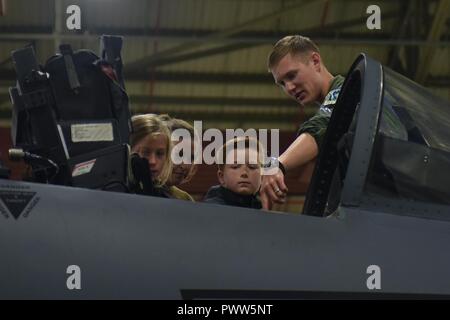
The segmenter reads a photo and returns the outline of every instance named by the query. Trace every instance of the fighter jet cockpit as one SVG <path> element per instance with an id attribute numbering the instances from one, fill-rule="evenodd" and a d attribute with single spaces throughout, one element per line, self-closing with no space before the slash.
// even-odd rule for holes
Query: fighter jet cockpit
<path id="1" fill-rule="evenodd" d="M 448 102 L 435 96 L 422 86 L 365 56 L 361 55 L 355 62 L 349 72 L 330 123 L 324 144 L 308 194 L 304 213 L 321 216 L 336 212 L 340 205 L 374 209 L 380 211 L 417 216 L 440 218 L 450 202 L 450 192 L 448 188 L 450 161 L 450 106 Z"/>
<path id="2" fill-rule="evenodd" d="M 450 107 L 447 102 L 436 97 L 416 83 L 396 73 L 388 68 L 384 68 L 384 80 L 385 86 L 381 116 L 378 135 L 378 141 L 375 147 L 373 168 L 369 176 L 367 185 L 368 191 L 394 198 L 444 204 L 450 204 L 448 185 L 448 170 L 450 166 L 450 125 L 449 121 Z"/>

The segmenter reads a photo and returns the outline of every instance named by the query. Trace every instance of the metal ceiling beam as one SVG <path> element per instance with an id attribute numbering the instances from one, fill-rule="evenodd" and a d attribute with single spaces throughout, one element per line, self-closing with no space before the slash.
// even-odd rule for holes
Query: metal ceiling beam
<path id="1" fill-rule="evenodd" d="M 274 43 L 287 34 L 299 34 L 308 35 L 314 38 L 319 37 L 326 37 L 330 35 L 330 33 L 335 33 L 342 29 L 365 23 L 366 17 L 364 17 L 329 24 L 322 26 L 305 29 L 298 31 L 280 33 L 277 35 L 270 33 L 265 35 L 261 34 L 259 36 L 270 37 L 274 39 L 269 42 L 254 42 L 250 41 L 242 43 L 238 43 L 194 52 L 185 54 L 172 55 L 151 61 L 147 67 L 156 67 L 165 65 L 175 63 L 202 58 L 213 55 L 222 54 L 233 51 L 270 43 Z M 398 11 L 393 12 L 389 12 L 383 15 L 383 19 L 387 20 L 398 17 Z M 248 31 L 247 33 L 241 33 L 237 36 L 252 35 Z M 230 37 L 229 40 L 234 40 L 234 37 Z M 254 32 L 252 36 L 256 36 Z"/>
<path id="2" fill-rule="evenodd" d="M 404 48 L 406 70 L 403 74 L 414 80 L 416 68 L 417 68 L 420 55 L 420 48 L 418 47 L 409 46 Z M 415 0 L 415 9 L 410 21 L 406 35 L 406 36 L 413 37 L 421 34 L 421 28 L 422 28 L 421 24 L 422 15 L 420 14 L 423 4 L 422 0 Z"/>
<path id="3" fill-rule="evenodd" d="M 365 33 L 338 32 L 338 29 L 330 30 L 325 25 L 324 31 L 313 29 L 298 30 L 292 31 L 287 30 L 282 33 L 266 32 L 244 32 L 232 37 L 221 39 L 213 39 L 207 44 L 214 44 L 218 43 L 233 44 L 239 43 L 246 44 L 270 44 L 275 42 L 287 34 L 297 34 L 302 33 L 314 38 L 316 42 L 320 41 L 324 44 L 354 44 L 387 45 L 426 46 L 432 47 L 437 46 L 442 47 L 446 47 L 450 46 L 450 42 L 447 35 L 442 35 L 441 38 L 434 41 L 429 41 L 418 38 L 411 37 L 399 39 L 393 39 L 389 32 L 373 34 L 369 33 Z M 204 43 L 203 38 L 195 35 L 199 30 L 185 30 L 183 32 L 168 30 L 160 30 L 159 35 L 146 34 L 136 35 L 133 31 L 125 28 L 115 30 L 102 28 L 103 32 L 96 34 L 87 32 L 82 34 L 70 33 L 61 33 L 60 38 L 67 41 L 87 41 L 98 42 L 102 34 L 119 34 L 124 36 L 128 39 L 140 41 L 168 40 L 173 41 L 185 41 L 188 39 L 199 42 Z M 18 33 L 4 32 L 3 27 L 0 31 L 0 41 L 21 41 L 44 40 L 53 41 L 55 36 L 51 33 L 35 33 L 31 32 L 34 27 L 28 27 L 30 32 L 22 33 Z M 209 34 L 208 30 L 205 34 Z"/>
<path id="4" fill-rule="evenodd" d="M 264 44 L 269 44 L 274 43 L 287 34 L 302 34 L 312 36 L 315 38 L 320 35 L 325 37 L 330 36 L 330 33 L 335 33 L 342 29 L 365 23 L 367 17 L 362 17 L 328 24 L 327 25 L 289 32 L 278 33 L 278 35 L 271 33 L 266 34 L 265 38 L 271 38 L 261 42 L 257 41 L 246 41 L 241 45 L 237 44 L 186 54 L 181 54 L 177 51 L 171 49 L 142 58 L 130 64 L 126 67 L 130 70 L 160 66 L 168 64 L 210 56 L 216 54 L 221 54 L 232 51 Z M 382 17 L 387 20 L 398 17 L 398 12 L 388 12 Z M 205 42 L 210 42 L 215 39 L 225 40 L 221 36 L 215 37 L 209 35 L 204 37 Z M 187 42 L 190 46 L 187 45 L 183 48 L 183 44 L 176 47 L 182 50 L 191 49 L 196 47 L 191 42 Z M 240 32 L 233 36 L 228 37 L 228 40 L 237 41 L 236 36 L 240 37 L 245 36 L 246 32 Z M 260 35 L 260 39 L 262 39 L 261 34 Z"/>
<path id="5" fill-rule="evenodd" d="M 0 16 L 2 16 L 6 15 L 6 9 L 7 5 L 6 4 L 6 0 L 0 0 Z"/>
<path id="6" fill-rule="evenodd" d="M 394 38 L 399 39 L 404 38 L 408 30 L 408 26 L 411 22 L 411 17 L 413 13 L 415 5 L 416 0 L 405 0 L 402 4 L 404 14 L 402 18 L 399 20 L 399 24 L 396 28 L 397 32 Z M 395 70 L 400 71 L 404 74 L 404 70 L 401 67 L 401 60 L 399 56 L 400 51 L 402 47 L 395 44 L 390 50 L 389 55 L 389 60 L 387 65 L 391 68 Z"/>
<path id="7" fill-rule="evenodd" d="M 285 113 L 254 113 L 232 112 L 233 113 L 211 112 L 198 113 L 181 110 L 176 110 L 163 107 L 165 106 L 157 107 L 152 107 L 152 111 L 158 113 L 168 113 L 173 117 L 183 119 L 187 121 L 200 120 L 204 121 L 235 122 L 245 121 L 246 122 L 282 122 L 291 123 L 297 114 L 299 112 Z M 133 109 L 134 114 L 145 113 L 149 111 L 146 109 Z"/>
<path id="8" fill-rule="evenodd" d="M 232 83 L 247 84 L 265 84 L 270 85 L 274 82 L 272 76 L 268 73 L 222 73 L 200 72 L 190 72 L 156 71 L 152 76 L 156 80 L 166 82 L 186 82 L 193 83 L 216 84 L 228 84 Z M 126 72 L 124 75 L 126 81 L 148 81 L 150 77 L 149 72 L 140 70 L 139 72 Z M 9 82 L 8 85 L 13 85 L 16 80 L 16 72 L 12 69 L 0 69 L 0 81 L 5 82 Z"/>
<path id="9" fill-rule="evenodd" d="M 245 22 L 227 29 L 216 32 L 208 36 L 202 37 L 203 42 L 195 41 L 188 41 L 179 45 L 177 45 L 166 50 L 161 51 L 140 59 L 127 65 L 129 70 L 138 70 L 144 67 L 147 68 L 154 61 L 172 54 L 177 54 L 184 51 L 193 49 L 204 43 L 211 43 L 212 41 L 224 39 L 247 29 L 252 26 L 265 21 L 269 21 L 277 18 L 283 15 L 287 12 L 290 12 L 308 4 L 315 2 L 320 2 L 325 0 L 307 0 L 295 2 L 295 4 L 284 7 L 277 11 L 266 14 L 256 18 L 251 19 Z"/>
<path id="10" fill-rule="evenodd" d="M 222 54 L 255 46 L 255 43 L 238 43 L 232 44 L 198 51 L 172 56 L 164 57 L 158 60 L 153 61 L 148 67 L 158 67 L 171 64 L 176 63 L 198 59 L 215 55 Z M 125 72 L 129 71 L 129 67 L 125 67 Z"/>
<path id="11" fill-rule="evenodd" d="M 272 85 L 274 81 L 270 73 L 222 73 L 200 72 L 190 72 L 156 71 L 153 75 L 155 80 L 162 82 L 166 82 L 212 84 L 244 84 L 267 85 Z M 10 86 L 15 84 L 16 78 L 15 71 L 11 69 L 0 69 L 0 86 Z M 440 76 L 438 77 L 428 77 L 426 84 L 427 87 L 450 87 L 450 76 Z M 132 72 L 125 73 L 125 81 L 148 81 L 150 76 L 148 72 L 142 70 L 138 72 Z M 334 74 L 344 74 L 341 72 L 331 72 Z"/>
<path id="12" fill-rule="evenodd" d="M 185 106 L 212 106 L 217 107 L 222 106 L 237 107 L 239 108 L 244 106 L 253 107 L 269 108 L 272 107 L 280 107 L 299 108 L 298 104 L 293 100 L 288 98 L 257 98 L 235 97 L 202 97 L 194 96 L 196 97 L 182 96 L 160 96 L 138 95 L 130 95 L 130 100 L 131 104 L 145 104 L 149 103 Z M 9 100 L 9 93 L 0 93 L 0 101 L 3 102 Z"/>
<path id="13" fill-rule="evenodd" d="M 212 38 L 216 31 L 201 29 L 174 29 L 166 28 L 157 30 L 141 28 L 113 27 L 94 26 L 89 28 L 82 33 L 72 33 L 74 32 L 61 33 L 61 38 L 69 40 L 73 39 L 84 40 L 92 40 L 96 41 L 102 34 L 118 34 L 132 39 L 154 41 L 152 40 L 167 41 L 183 41 L 207 43 L 240 42 L 246 41 L 249 42 L 262 43 L 268 40 L 276 39 L 287 34 L 292 34 L 302 32 L 306 33 L 319 31 L 326 32 L 333 32 L 359 25 L 365 24 L 366 17 L 359 18 L 327 24 L 323 26 L 309 28 L 301 30 L 285 30 L 281 32 L 272 32 L 252 30 L 244 30 L 237 33 L 226 38 Z M 0 33 L 0 40 L 25 40 L 29 39 L 44 40 L 54 40 L 53 26 L 19 25 L 21 26 L 2 26 Z M 383 21 L 399 17 L 399 12 L 395 11 L 383 13 Z"/>
<path id="14" fill-rule="evenodd" d="M 434 42 L 440 38 L 445 26 L 446 21 L 449 14 L 450 8 L 450 0 L 440 0 L 436 6 L 434 18 L 427 37 L 427 42 Z M 420 63 L 415 75 L 415 81 L 419 83 L 424 83 L 428 75 L 429 71 L 429 67 L 431 64 L 435 51 L 435 47 L 425 47 Z"/>
<path id="15" fill-rule="evenodd" d="M 184 72 L 156 71 L 153 75 L 156 80 L 166 82 L 186 82 L 193 83 L 216 84 L 260 84 L 273 85 L 273 77 L 268 73 L 222 73 L 200 72 Z M 149 72 L 144 71 L 133 73 L 126 73 L 124 78 L 128 81 L 147 81 L 149 78 Z"/>
<path id="16" fill-rule="evenodd" d="M 239 108 L 244 106 L 253 107 L 269 108 L 278 107 L 284 107 L 299 108 L 298 104 L 293 100 L 286 98 L 252 98 L 236 97 L 197 97 L 163 96 L 135 95 L 130 95 L 130 102 L 133 104 L 145 104 L 149 103 L 156 104 L 167 104 L 183 106 L 209 106 L 213 107 L 226 106 Z"/>
<path id="17" fill-rule="evenodd" d="M 442 76 L 432 77 L 428 76 L 426 81 L 425 83 L 426 87 L 439 88 L 446 88 L 450 89 L 450 77 L 448 76 Z"/>
<path id="18" fill-rule="evenodd" d="M 163 105 L 158 106 L 154 106 L 152 110 L 159 113 L 169 113 L 171 116 L 180 118 L 186 120 L 220 121 L 225 121 L 236 122 L 245 119 L 245 122 L 292 122 L 295 117 L 298 113 L 298 111 L 286 113 L 265 113 L 243 112 L 229 112 L 225 113 L 221 112 L 193 112 L 188 109 L 184 110 L 169 108 Z M 3 108 L 0 111 L 0 119 L 11 119 L 11 110 Z M 149 111 L 145 108 L 134 108 L 131 110 L 133 114 L 144 113 Z M 307 114 L 312 115 L 313 111 Z M 211 107 L 211 111 L 215 110 Z"/>
<path id="19" fill-rule="evenodd" d="M 189 41 L 178 46 L 147 56 L 127 65 L 128 70 L 135 70 L 144 68 L 153 67 L 175 62 L 179 62 L 209 55 L 223 53 L 224 51 L 219 50 L 203 52 L 196 55 L 194 54 L 178 56 L 180 59 L 170 58 L 166 56 L 177 55 L 182 51 L 183 51 L 195 48 L 202 44 L 197 41 Z M 209 43 L 218 39 L 222 40 L 225 38 L 229 38 L 229 40 L 237 40 L 232 37 L 233 34 L 237 34 L 242 30 L 255 23 L 279 17 L 287 11 L 291 10 L 300 4 L 297 4 L 292 6 L 284 8 L 276 12 L 250 21 L 223 31 L 220 31 L 214 34 L 203 37 L 205 43 Z M 322 32 L 325 36 L 329 36 L 329 32 L 336 32 L 337 30 L 356 25 L 364 24 L 366 20 L 366 17 L 362 17 L 345 21 L 294 32 L 308 35 L 313 34 L 316 32 Z M 398 12 L 388 12 L 383 15 L 384 20 L 398 17 Z M 282 34 L 284 35 L 278 35 L 272 41 L 257 42 L 253 45 L 261 44 L 274 43 L 287 33 Z M 230 51 L 230 47 L 224 47 L 223 49 L 227 51 Z M 246 47 L 253 46 L 247 42 L 246 42 Z M 236 46 L 237 50 L 242 47 Z M 314 37 L 315 41 L 318 37 Z"/>

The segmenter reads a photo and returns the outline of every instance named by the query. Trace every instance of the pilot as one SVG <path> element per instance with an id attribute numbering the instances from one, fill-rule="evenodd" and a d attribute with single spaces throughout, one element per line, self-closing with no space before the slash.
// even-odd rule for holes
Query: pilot
<path id="1" fill-rule="evenodd" d="M 271 158 L 266 165 L 279 167 L 274 175 L 264 175 L 260 191 L 262 204 L 265 209 L 270 209 L 273 203 L 284 203 L 288 189 L 284 181 L 285 173 L 298 168 L 317 157 L 321 143 L 330 119 L 333 108 L 345 78 L 339 75 L 334 76 L 328 71 L 322 60 L 319 49 L 315 43 L 306 37 L 298 35 L 285 36 L 275 44 L 268 58 L 268 69 L 272 74 L 275 82 L 282 90 L 302 107 L 309 104 L 316 104 L 320 106 L 318 112 L 311 118 L 301 125 L 296 139 L 279 158 Z"/>

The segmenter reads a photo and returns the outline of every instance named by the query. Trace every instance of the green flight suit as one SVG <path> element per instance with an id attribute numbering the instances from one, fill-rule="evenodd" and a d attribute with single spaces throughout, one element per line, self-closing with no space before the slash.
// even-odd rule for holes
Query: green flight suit
<path id="1" fill-rule="evenodd" d="M 341 89 L 343 83 L 345 79 L 343 76 L 338 75 L 333 78 L 331 83 L 329 91 L 326 96 L 324 100 L 317 113 L 312 117 L 303 123 L 300 127 L 298 134 L 307 133 L 311 135 L 315 140 L 320 149 L 320 147 L 328 125 L 334 105 L 336 102 Z"/>

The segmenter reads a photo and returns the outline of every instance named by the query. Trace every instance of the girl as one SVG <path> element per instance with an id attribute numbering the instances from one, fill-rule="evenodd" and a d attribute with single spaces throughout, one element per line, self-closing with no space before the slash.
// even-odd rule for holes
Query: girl
<path id="1" fill-rule="evenodd" d="M 132 117 L 133 132 L 130 138 L 131 148 L 132 153 L 136 153 L 142 158 L 147 160 L 152 182 L 154 189 L 153 195 L 164 197 L 169 197 L 162 188 L 169 178 L 172 170 L 171 160 L 170 159 L 171 147 L 170 132 L 166 125 L 154 114 L 141 114 Z M 149 177 L 137 177 L 138 180 Z"/>
<path id="2" fill-rule="evenodd" d="M 166 183 L 166 187 L 171 198 L 174 198 L 183 200 L 194 201 L 194 200 L 190 194 L 178 188 L 179 185 L 186 183 L 192 179 L 197 170 L 197 166 L 193 163 L 194 157 L 193 143 L 195 135 L 194 128 L 190 124 L 185 121 L 180 119 L 172 118 L 168 114 L 163 114 L 158 116 L 167 126 L 171 132 L 178 129 L 184 129 L 188 130 L 192 139 L 191 140 L 188 147 L 192 149 L 191 154 L 191 158 L 189 163 L 185 163 L 174 165 L 172 171 L 171 175 Z M 184 141 L 180 142 L 175 142 L 175 144 L 180 143 L 187 143 Z"/>

